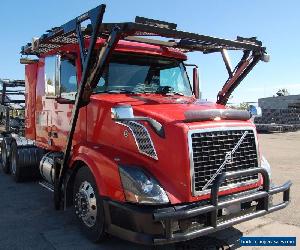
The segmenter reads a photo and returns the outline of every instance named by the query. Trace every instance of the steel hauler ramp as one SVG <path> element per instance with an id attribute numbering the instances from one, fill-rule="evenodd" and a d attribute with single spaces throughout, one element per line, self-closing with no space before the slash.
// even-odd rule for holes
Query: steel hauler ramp
<path id="1" fill-rule="evenodd" d="M 100 23 L 96 37 L 108 38 L 116 27 L 119 29 L 118 34 L 120 39 L 175 48 L 186 52 L 197 51 L 205 53 L 221 52 L 229 77 L 224 86 L 218 95 L 218 103 L 222 104 L 226 104 L 230 95 L 247 74 L 249 73 L 259 60 L 268 61 L 268 56 L 266 56 L 266 49 L 261 45 L 263 44 L 254 37 L 250 38 L 245 38 L 239 37 L 235 40 L 230 40 L 177 30 L 177 24 L 140 17 L 136 17 L 135 22 L 115 23 Z M 68 44 L 79 44 L 81 51 L 81 58 L 84 58 L 84 40 L 92 37 L 94 24 L 98 21 L 96 16 L 98 11 L 103 7 L 103 15 L 105 6 L 101 5 L 59 27 L 55 27 L 50 30 L 39 38 L 23 47 L 21 53 L 24 55 L 38 55 L 49 52 L 53 50 L 57 50 L 61 47 Z M 244 55 L 234 69 L 231 69 L 230 65 L 226 56 L 225 50 L 240 50 L 244 52 Z M 88 19 L 90 19 L 92 24 L 82 28 L 81 23 Z M 166 40 L 161 40 L 150 39 L 151 36 L 160 37 Z M 167 41 L 166 39 L 173 39 Z"/>
<path id="2" fill-rule="evenodd" d="M 14 104 L 25 104 L 25 100 L 24 98 L 22 99 L 10 97 L 8 96 L 20 96 L 18 95 L 24 96 L 24 89 L 21 90 L 20 88 L 25 88 L 25 81 L 23 80 L 14 80 L 4 79 L 0 79 L 1 93 L 1 99 L 0 101 L 2 105 L 7 104 L 7 105 Z"/>
<path id="3" fill-rule="evenodd" d="M 114 28 L 114 27 L 118 26 L 122 34 L 121 37 L 126 40 L 137 41 L 145 43 L 167 46 L 189 51 L 201 51 L 205 53 L 220 51 L 221 49 L 234 50 L 249 50 L 261 53 L 265 52 L 265 48 L 262 47 L 262 43 L 254 38 L 247 39 L 245 38 L 239 37 L 235 40 L 229 40 L 177 30 L 176 29 L 176 24 L 140 17 L 136 17 L 135 22 L 115 23 L 104 23 L 101 25 L 99 37 L 107 38 Z M 39 55 L 59 48 L 64 45 L 71 44 L 78 44 L 79 40 L 75 28 L 76 21 L 75 19 L 59 27 L 55 27 L 48 31 L 50 32 L 43 35 L 39 38 L 33 40 L 33 44 L 29 43 L 23 47 L 21 53 L 25 55 Z M 166 41 L 143 38 L 139 37 L 148 37 L 151 36 L 158 36 L 171 39 L 180 39 L 176 41 Z M 89 26 L 81 29 L 84 38 L 90 38 L 91 34 L 91 27 Z M 76 19 L 84 22 L 87 18 L 87 12 Z"/>
<path id="4" fill-rule="evenodd" d="M 81 15 L 61 26 L 53 28 L 39 38 L 21 48 L 21 55 L 40 55 L 54 50 L 59 51 L 60 47 L 69 44 L 78 44 L 80 51 L 80 57 L 82 64 L 82 76 L 72 113 L 71 126 L 65 151 L 63 160 L 58 164 L 55 188 L 54 192 L 56 206 L 58 209 L 61 198 L 61 190 L 72 146 L 72 142 L 80 107 L 84 106 L 89 102 L 89 98 L 99 79 L 105 65 L 108 61 L 111 53 L 120 39 L 175 48 L 185 52 L 198 51 L 205 53 L 221 52 L 229 77 L 218 95 L 218 103 L 225 104 L 235 88 L 255 65 L 260 60 L 266 60 L 265 49 L 260 42 L 254 38 L 249 39 L 238 37 L 237 40 L 230 40 L 176 30 L 177 24 L 140 17 L 136 17 L 135 22 L 115 23 L 102 23 L 103 16 L 105 11 L 105 5 L 101 5 Z M 239 50 L 243 51 L 243 55 L 240 61 L 233 70 L 231 68 L 225 53 L 226 50 Z M 96 41 L 99 38 L 107 39 L 103 47 L 99 50 L 95 50 Z M 150 39 L 151 36 L 160 37 L 165 38 L 162 40 Z M 82 24 L 90 19 L 90 24 L 84 28 Z M 85 47 L 85 39 L 89 39 L 89 48 Z"/>

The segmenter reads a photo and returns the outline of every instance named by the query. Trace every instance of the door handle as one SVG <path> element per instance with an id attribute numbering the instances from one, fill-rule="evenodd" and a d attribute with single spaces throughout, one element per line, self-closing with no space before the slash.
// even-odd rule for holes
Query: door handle
<path id="1" fill-rule="evenodd" d="M 52 132 L 52 137 L 54 138 L 58 138 L 58 133 L 56 132 Z"/>
<path id="2" fill-rule="evenodd" d="M 58 138 L 58 133 L 56 132 L 50 131 L 52 132 L 48 132 L 48 136 L 54 138 Z"/>

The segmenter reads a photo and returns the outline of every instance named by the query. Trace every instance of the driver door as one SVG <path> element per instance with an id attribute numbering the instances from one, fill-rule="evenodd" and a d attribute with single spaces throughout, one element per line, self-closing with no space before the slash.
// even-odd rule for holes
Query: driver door
<path id="1" fill-rule="evenodd" d="M 78 88 L 77 73 L 76 67 L 78 62 L 74 59 L 61 56 L 59 66 L 58 73 L 59 77 L 59 90 L 58 96 L 54 104 L 54 108 L 51 114 L 51 123 L 49 126 L 53 146 L 60 148 L 64 148 L 66 144 L 68 135 L 70 128 L 70 124 L 72 113 L 73 108 Z M 85 124 L 85 108 L 81 108 L 74 137 L 75 141 L 81 140 L 85 133 L 80 129 L 85 127 L 81 125 Z"/>

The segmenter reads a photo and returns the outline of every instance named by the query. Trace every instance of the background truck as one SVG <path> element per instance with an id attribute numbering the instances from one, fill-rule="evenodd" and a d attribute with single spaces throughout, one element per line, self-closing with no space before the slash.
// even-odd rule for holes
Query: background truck
<path id="1" fill-rule="evenodd" d="M 145 244 L 164 244 L 192 239 L 283 208 L 289 204 L 290 181 L 281 186 L 270 188 L 270 176 L 259 151 L 256 131 L 248 112 L 225 108 L 228 98 L 241 81 L 260 60 L 268 61 L 266 50 L 256 38 L 228 40 L 177 30 L 176 24 L 136 16 L 135 22 L 119 23 L 102 23 L 105 5 L 101 5 L 59 27 L 55 27 L 22 48 L 21 63 L 25 64 L 25 134 L 4 133 L 2 144 L 2 166 L 6 173 L 10 173 L 16 182 L 41 179 L 40 184 L 54 192 L 54 204 L 56 209 L 72 207 L 85 234 L 93 241 L 102 241 L 107 233 L 135 242 Z M 229 77 L 218 94 L 217 104 L 199 99 L 198 66 L 185 64 L 187 53 L 192 51 L 207 53 L 220 53 L 224 61 Z M 242 55 L 234 70 L 230 65 L 227 50 L 240 50 Z M 272 194 L 283 193 L 282 203 L 274 205 L 270 202 Z M 186 69 L 189 65 L 193 67 L 193 84 L 191 84 Z"/>
<path id="2" fill-rule="evenodd" d="M 25 84 L 24 80 L 18 80 L 0 79 L 0 131 L 3 133 L 9 133 L 13 132 L 24 136 L 24 120 L 25 98 Z"/>

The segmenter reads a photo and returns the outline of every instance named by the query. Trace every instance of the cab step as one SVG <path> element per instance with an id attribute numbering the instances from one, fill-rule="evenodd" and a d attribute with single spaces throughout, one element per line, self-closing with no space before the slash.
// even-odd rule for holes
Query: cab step
<path id="1" fill-rule="evenodd" d="M 48 183 L 49 182 L 43 181 L 39 181 L 39 185 L 40 185 L 45 188 L 49 191 L 54 192 L 54 186 L 53 185 Z"/>

